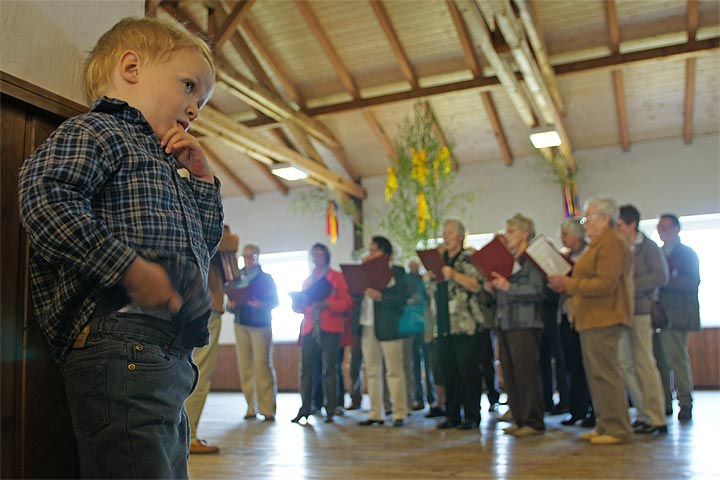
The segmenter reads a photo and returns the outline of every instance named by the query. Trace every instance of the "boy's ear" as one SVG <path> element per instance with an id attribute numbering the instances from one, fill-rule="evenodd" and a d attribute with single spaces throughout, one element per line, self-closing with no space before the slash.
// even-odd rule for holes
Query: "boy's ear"
<path id="1" fill-rule="evenodd" d="M 119 69 L 121 77 L 127 82 L 131 84 L 137 83 L 139 79 L 140 69 L 140 56 L 134 51 L 129 50 L 122 53 L 119 63 Z"/>

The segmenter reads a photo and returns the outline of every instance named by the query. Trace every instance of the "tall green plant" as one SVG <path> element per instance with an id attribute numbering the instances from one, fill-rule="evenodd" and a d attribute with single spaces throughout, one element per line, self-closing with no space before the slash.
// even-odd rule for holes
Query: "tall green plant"
<path id="1" fill-rule="evenodd" d="M 397 159 L 391 159 L 386 182 L 385 195 L 386 204 L 378 226 L 401 248 L 400 257 L 407 257 L 413 255 L 416 247 L 427 248 L 431 239 L 438 238 L 441 234 L 441 223 L 450 210 L 456 206 L 462 207 L 462 203 L 471 200 L 472 193 L 458 193 L 456 183 L 456 173 L 453 168 L 450 149 L 441 145 L 433 132 L 433 116 L 419 103 L 414 105 L 412 116 L 405 119 L 395 140 Z"/>

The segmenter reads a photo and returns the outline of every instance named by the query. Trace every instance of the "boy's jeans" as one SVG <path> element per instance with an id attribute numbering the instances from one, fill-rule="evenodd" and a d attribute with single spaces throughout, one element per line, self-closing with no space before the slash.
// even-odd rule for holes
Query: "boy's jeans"
<path id="1" fill-rule="evenodd" d="M 198 374 L 197 367 L 191 362 L 191 352 L 181 347 L 181 332 L 171 323 L 144 314 L 115 313 L 92 320 L 90 334 L 84 348 L 72 350 L 62 370 L 77 442 L 83 478 L 188 478 L 187 465 L 189 442 L 189 428 L 183 402 L 194 389 Z"/>

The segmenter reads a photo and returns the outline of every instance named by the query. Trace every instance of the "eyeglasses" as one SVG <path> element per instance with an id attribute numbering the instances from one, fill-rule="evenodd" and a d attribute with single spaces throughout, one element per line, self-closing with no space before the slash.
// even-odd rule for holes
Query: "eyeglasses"
<path id="1" fill-rule="evenodd" d="M 589 219 L 602 215 L 603 214 L 590 214 L 592 215 L 583 216 L 580 220 L 580 224 L 583 225 L 589 221 Z"/>

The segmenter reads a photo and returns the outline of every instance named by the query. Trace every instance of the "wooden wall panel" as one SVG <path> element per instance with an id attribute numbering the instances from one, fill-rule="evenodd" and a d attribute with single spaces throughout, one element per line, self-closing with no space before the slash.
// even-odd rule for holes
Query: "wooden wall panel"
<path id="1" fill-rule="evenodd" d="M 294 343 L 279 343 L 273 345 L 273 363 L 276 371 L 278 391 L 298 392 L 298 368 L 300 361 L 300 347 Z M 217 367 L 211 381 L 212 390 L 241 390 L 241 385 L 237 368 L 235 346 L 230 344 L 219 344 Z"/>
<path id="2" fill-rule="evenodd" d="M 707 328 L 697 332 L 691 332 L 689 339 L 689 351 L 691 358 L 693 379 L 696 388 L 702 388 L 715 389 L 720 388 L 720 328 Z M 273 356 L 277 377 L 278 391 L 287 392 L 298 392 L 298 371 L 300 356 L 300 347 L 293 343 L 291 344 L 274 344 L 273 349 Z M 213 390 L 242 390 L 237 369 L 234 345 L 220 345 L 217 368 L 211 382 Z M 349 384 L 349 349 L 347 349 L 343 365 L 346 389 Z"/>
<path id="3" fill-rule="evenodd" d="M 689 352 L 691 359 L 692 374 L 695 387 L 716 389 L 720 388 L 720 328 L 717 327 L 713 328 L 706 328 L 698 332 L 691 332 L 689 336 Z"/>
<path id="4" fill-rule="evenodd" d="M 2 435 L 2 454 L 0 474 L 4 478 L 73 478 L 79 474 L 73 433 L 61 378 L 57 367 L 49 356 L 49 348 L 30 309 L 30 293 L 28 289 L 28 249 L 26 235 L 20 224 L 18 202 L 18 173 L 23 161 L 62 121 L 62 117 L 48 113 L 3 94 L 0 113 L 2 173 L 2 256 L 3 280 L 1 304 L 2 358 L 0 365 L 2 372 L 2 421 L 0 428 Z"/>

